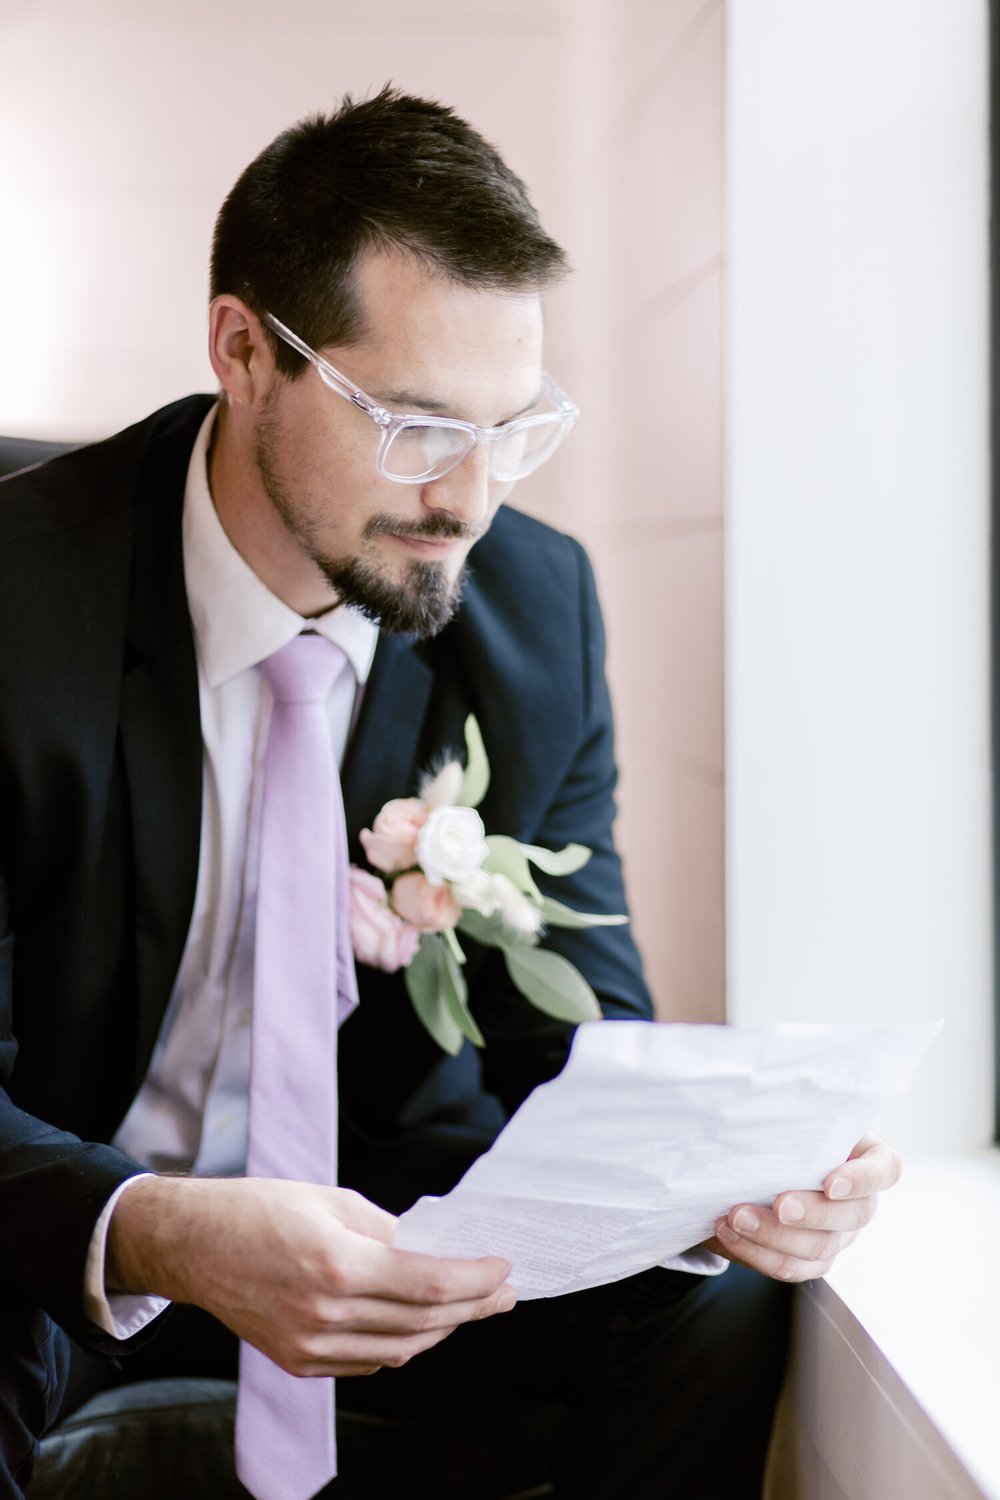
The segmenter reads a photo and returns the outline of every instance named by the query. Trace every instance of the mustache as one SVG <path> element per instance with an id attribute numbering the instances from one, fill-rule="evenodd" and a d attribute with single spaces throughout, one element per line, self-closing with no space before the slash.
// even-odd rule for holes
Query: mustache
<path id="1" fill-rule="evenodd" d="M 466 540 L 474 543 L 483 533 L 483 529 L 468 527 L 454 518 L 439 512 L 420 523 L 411 523 L 395 519 L 389 516 L 377 515 L 369 519 L 364 528 L 365 541 L 383 534 L 391 534 L 417 540 Z"/>

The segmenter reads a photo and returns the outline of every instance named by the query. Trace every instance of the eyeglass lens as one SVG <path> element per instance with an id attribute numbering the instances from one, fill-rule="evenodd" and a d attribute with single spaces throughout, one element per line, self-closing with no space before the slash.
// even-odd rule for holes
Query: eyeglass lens
<path id="1" fill-rule="evenodd" d="M 393 434 L 383 456 L 383 468 L 388 475 L 404 479 L 429 479 L 445 473 L 459 462 L 474 447 L 474 436 L 464 429 L 408 423 Z M 512 482 L 529 474 L 554 451 L 563 434 L 565 424 L 555 415 L 549 420 L 514 427 L 492 444 L 490 473 L 494 479 Z"/>

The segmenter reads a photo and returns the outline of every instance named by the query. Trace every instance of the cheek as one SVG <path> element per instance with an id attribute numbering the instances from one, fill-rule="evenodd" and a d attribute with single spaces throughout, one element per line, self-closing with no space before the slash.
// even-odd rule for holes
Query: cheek
<path id="1" fill-rule="evenodd" d="M 290 448 L 302 471 L 308 475 L 313 493 L 329 495 L 342 489 L 361 494 L 380 480 L 375 467 L 378 434 L 352 419 L 359 414 L 347 409 L 341 414 L 338 397 L 325 393 L 327 401 L 306 406 L 296 412 L 294 424 L 289 432 Z"/>
<path id="2" fill-rule="evenodd" d="M 323 511 L 327 525 L 339 531 L 351 530 L 360 533 L 369 519 L 376 514 L 393 514 L 394 491 L 398 488 L 382 478 L 375 469 L 371 454 L 362 450 L 359 443 L 329 440 L 322 443 L 311 443 L 308 457 L 309 489 L 314 507 Z"/>

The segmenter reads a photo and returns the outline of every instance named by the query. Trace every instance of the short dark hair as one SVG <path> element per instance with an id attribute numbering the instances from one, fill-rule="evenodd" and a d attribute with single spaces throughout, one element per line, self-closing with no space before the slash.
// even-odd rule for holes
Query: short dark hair
<path id="1" fill-rule="evenodd" d="M 564 251 L 544 231 L 523 183 L 480 134 L 445 106 L 386 86 L 374 97 L 356 104 L 348 94 L 333 114 L 311 116 L 281 133 L 244 171 L 225 200 L 215 226 L 211 265 L 211 297 L 227 292 L 239 296 L 259 316 L 269 310 L 314 348 L 348 345 L 363 335 L 361 312 L 352 284 L 352 269 L 365 249 L 398 249 L 415 255 L 457 282 L 484 289 L 540 290 L 568 270 Z M 279 370 L 293 378 L 307 366 L 303 358 L 267 331 Z"/>

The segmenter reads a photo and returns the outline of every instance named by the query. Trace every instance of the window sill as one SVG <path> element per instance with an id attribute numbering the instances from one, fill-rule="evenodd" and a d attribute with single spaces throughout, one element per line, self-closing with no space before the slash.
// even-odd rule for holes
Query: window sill
<path id="1" fill-rule="evenodd" d="M 995 1333 L 1000 1326 L 1000 1285 L 994 1268 L 993 1247 L 1000 1242 L 1000 1152 L 985 1151 L 956 1158 L 929 1159 L 908 1167 L 902 1183 L 882 1200 L 876 1224 L 842 1257 L 827 1280 L 802 1288 L 792 1404 L 796 1479 L 778 1485 L 778 1493 L 860 1500 L 890 1494 L 968 1500 L 1000 1500 L 1000 1443 L 997 1438 L 1000 1385 Z"/>

